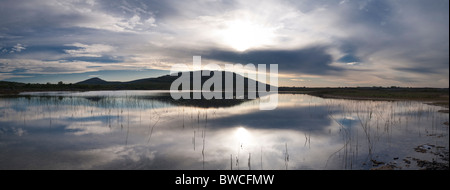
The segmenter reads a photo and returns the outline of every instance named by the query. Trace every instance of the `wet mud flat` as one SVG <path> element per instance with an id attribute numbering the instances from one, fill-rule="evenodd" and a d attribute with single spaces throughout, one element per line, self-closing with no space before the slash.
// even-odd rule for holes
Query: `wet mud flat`
<path id="1" fill-rule="evenodd" d="M 436 145 L 429 143 L 423 144 L 414 148 L 414 151 L 422 157 L 427 157 L 427 159 L 419 158 L 419 156 L 408 156 L 404 158 L 395 157 L 393 160 L 387 163 L 373 159 L 371 161 L 373 168 L 370 170 L 406 170 L 415 168 L 421 170 L 449 170 L 449 148 L 444 146 Z M 436 138 L 449 138 L 441 135 Z"/>

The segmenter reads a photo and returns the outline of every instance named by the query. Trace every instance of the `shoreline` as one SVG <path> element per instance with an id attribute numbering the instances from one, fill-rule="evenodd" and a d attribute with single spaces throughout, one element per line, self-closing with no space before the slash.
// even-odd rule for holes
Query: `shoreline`
<path id="1" fill-rule="evenodd" d="M 284 94 L 305 94 L 322 98 L 329 99 L 365 100 L 378 101 L 419 101 L 429 105 L 440 106 L 445 108 L 439 112 L 449 113 L 449 89 L 429 88 L 375 88 L 292 88 L 280 87 L 277 93 Z M 117 90 L 159 90 L 157 89 L 131 89 L 123 88 L 125 89 L 109 88 L 60 88 L 40 89 L 28 88 L 20 89 L 0 89 L 0 97 L 5 96 L 17 96 L 21 93 L 26 92 L 40 92 L 63 91 L 77 91 L 81 92 L 92 91 Z"/>

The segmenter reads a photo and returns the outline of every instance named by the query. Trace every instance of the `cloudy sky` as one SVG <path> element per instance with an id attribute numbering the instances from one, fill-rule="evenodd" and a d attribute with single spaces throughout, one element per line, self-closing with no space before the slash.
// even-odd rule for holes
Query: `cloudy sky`
<path id="1" fill-rule="evenodd" d="M 231 64 L 279 64 L 279 85 L 284 86 L 380 86 L 449 87 L 449 0 L 288 0 L 284 1 L 258 0 L 198 0 L 194 1 L 128 0 L 109 1 L 103 0 L 0 0 L 0 80 L 40 83 L 63 81 L 67 83 L 80 81 L 95 76 L 108 80 L 125 81 L 167 74 L 172 65 L 179 63 L 192 65 L 192 56 L 202 56 L 202 63 Z"/>

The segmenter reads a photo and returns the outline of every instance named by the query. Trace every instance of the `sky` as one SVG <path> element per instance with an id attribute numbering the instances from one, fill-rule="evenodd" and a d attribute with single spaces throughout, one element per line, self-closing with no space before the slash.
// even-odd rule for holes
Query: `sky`
<path id="1" fill-rule="evenodd" d="M 373 86 L 435 87 L 449 88 L 449 0 L 250 0 L 196 0 L 192 1 L 160 0 L 44 0 L 0 0 L 0 80 L 33 83 L 59 82 L 73 83 L 93 77 L 114 81 L 126 81 L 168 74 L 174 64 L 192 65 L 193 56 L 202 56 L 202 64 L 212 63 L 221 65 L 228 64 L 278 64 L 279 74 L 279 86 L 322 87 Z"/>

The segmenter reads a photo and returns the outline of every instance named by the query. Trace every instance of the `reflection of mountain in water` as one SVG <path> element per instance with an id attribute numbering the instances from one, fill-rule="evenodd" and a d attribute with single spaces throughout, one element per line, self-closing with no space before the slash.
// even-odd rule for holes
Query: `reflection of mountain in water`
<path id="1" fill-rule="evenodd" d="M 83 97 L 86 99 L 94 102 L 98 102 L 105 98 L 106 97 L 98 96 L 94 96 L 90 97 Z"/>
<path id="2" fill-rule="evenodd" d="M 181 106 L 189 106 L 194 107 L 209 108 L 230 107 L 236 106 L 241 104 L 244 102 L 252 100 L 250 99 L 212 99 L 208 100 L 203 98 L 204 99 L 182 99 L 176 100 L 174 99 L 170 96 L 158 96 L 154 97 L 148 97 L 144 99 L 150 99 L 168 103 Z"/>
<path id="3" fill-rule="evenodd" d="M 245 102 L 253 100 L 253 99 L 244 98 L 242 99 L 210 99 L 210 100 L 202 98 L 203 99 L 181 99 L 177 100 L 172 98 L 169 93 L 163 93 L 165 94 L 160 94 L 152 96 L 130 96 L 125 99 L 131 100 L 135 99 L 141 101 L 157 101 L 157 102 L 170 104 L 178 106 L 184 106 L 204 108 L 210 108 L 231 107 L 239 105 Z M 108 102 L 115 97 L 97 96 L 84 96 L 86 97 L 81 97 L 91 102 L 96 103 Z M 61 98 L 57 100 L 62 100 Z"/>
<path id="4" fill-rule="evenodd" d="M 189 106 L 191 107 L 210 108 L 231 107 L 239 105 L 245 102 L 253 100 L 254 99 L 249 99 L 246 97 L 242 99 L 211 99 L 209 100 L 204 98 L 200 99 L 179 99 L 177 100 L 172 98 L 172 96 L 168 93 L 163 93 L 165 94 L 160 94 L 157 96 L 139 96 L 135 98 L 146 100 L 158 101 L 160 102 L 167 103 L 179 106 Z"/>

